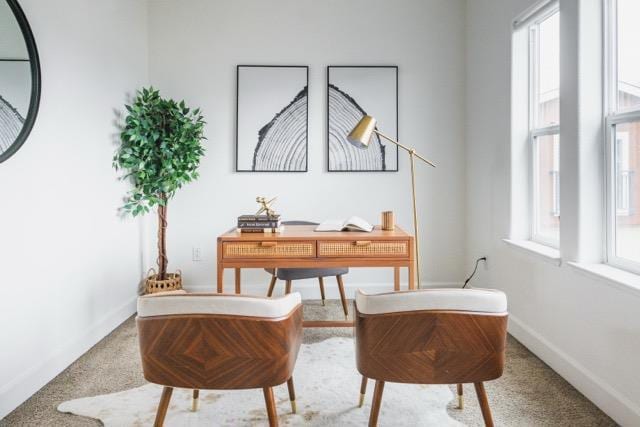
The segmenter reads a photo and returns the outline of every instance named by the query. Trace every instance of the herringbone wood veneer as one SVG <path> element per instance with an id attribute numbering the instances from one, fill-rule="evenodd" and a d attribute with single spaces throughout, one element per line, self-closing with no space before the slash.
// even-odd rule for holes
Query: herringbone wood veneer
<path id="1" fill-rule="evenodd" d="M 369 423 L 370 427 L 377 426 L 385 382 L 428 384 L 458 384 L 458 393 L 461 400 L 463 383 L 474 383 L 486 427 L 493 427 L 493 421 L 483 382 L 501 377 L 505 361 L 507 313 L 489 313 L 429 310 L 366 315 L 359 312 L 356 305 L 356 352 L 357 368 L 363 376 L 361 387 L 361 403 L 366 390 L 367 378 L 375 379 L 376 383 Z"/>
<path id="2" fill-rule="evenodd" d="M 368 316 L 358 312 L 356 318 L 356 353 L 358 370 L 366 377 L 385 381 L 405 383 L 443 384 L 478 382 L 491 380 L 500 377 L 503 371 L 506 340 L 507 314 L 498 315 L 468 312 L 436 311 L 420 311 L 414 312 L 392 313 Z"/>
<path id="3" fill-rule="evenodd" d="M 148 381 L 166 386 L 199 389 L 242 389 L 270 387 L 284 383 L 291 377 L 302 338 L 302 306 L 298 307 L 284 318 L 275 319 L 235 316 L 205 315 L 183 315 L 137 318 L 140 346 L 144 376 Z"/>

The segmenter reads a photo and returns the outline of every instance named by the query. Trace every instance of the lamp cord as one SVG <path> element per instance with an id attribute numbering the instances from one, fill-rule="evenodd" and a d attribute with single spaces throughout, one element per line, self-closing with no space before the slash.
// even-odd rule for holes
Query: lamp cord
<path id="1" fill-rule="evenodd" d="M 481 261 L 485 261 L 486 263 L 487 258 L 485 257 L 481 257 L 476 260 L 474 269 L 470 276 L 466 279 L 463 286 L 462 285 L 462 289 L 464 289 L 472 278 L 473 278 L 477 270 L 479 262 Z"/>

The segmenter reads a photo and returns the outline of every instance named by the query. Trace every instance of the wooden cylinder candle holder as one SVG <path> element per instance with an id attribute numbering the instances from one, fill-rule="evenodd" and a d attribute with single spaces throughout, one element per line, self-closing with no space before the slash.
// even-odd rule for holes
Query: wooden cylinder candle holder
<path id="1" fill-rule="evenodd" d="M 392 231 L 395 229 L 395 220 L 393 211 L 386 211 L 382 212 L 382 228 L 383 230 Z"/>

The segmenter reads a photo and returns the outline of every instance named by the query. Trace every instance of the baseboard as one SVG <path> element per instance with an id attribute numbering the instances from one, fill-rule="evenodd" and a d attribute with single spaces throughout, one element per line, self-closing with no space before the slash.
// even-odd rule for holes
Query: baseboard
<path id="1" fill-rule="evenodd" d="M 368 293 L 372 293 L 383 292 L 393 290 L 393 285 L 388 282 L 370 283 L 362 283 L 344 282 L 346 298 L 352 298 L 358 288 Z M 319 287 L 316 281 L 296 281 L 293 285 L 293 290 L 300 293 L 303 299 L 320 299 Z M 265 295 L 267 291 L 267 287 L 265 283 L 242 283 L 242 294 Z M 328 277 L 325 281 L 325 293 L 327 299 L 339 299 L 339 293 L 337 287 L 334 282 L 336 280 Z M 456 282 L 423 282 L 421 287 L 425 288 L 446 287 L 444 288 L 462 287 L 462 283 Z M 212 292 L 211 284 L 206 285 L 197 285 L 185 286 L 186 290 L 192 292 Z M 283 294 L 285 285 L 283 281 L 278 281 L 273 295 L 279 295 Z M 233 287 L 228 285 L 224 287 L 226 292 L 233 292 Z M 401 289 L 407 289 L 407 283 L 401 283 Z"/>
<path id="2" fill-rule="evenodd" d="M 510 314 L 509 319 L 509 333 L 529 349 L 613 419 L 622 426 L 635 426 L 640 425 L 640 408 L 605 381 L 586 368 L 573 358 L 561 350 L 519 319 Z"/>
<path id="3" fill-rule="evenodd" d="M 25 372 L 21 373 L 12 380 L 0 387 L 0 420 L 25 401 L 54 378 L 71 364 L 128 318 L 136 312 L 136 296 L 110 312 L 90 326 L 84 335 L 68 343 L 50 354 L 42 354 L 41 362 Z"/>

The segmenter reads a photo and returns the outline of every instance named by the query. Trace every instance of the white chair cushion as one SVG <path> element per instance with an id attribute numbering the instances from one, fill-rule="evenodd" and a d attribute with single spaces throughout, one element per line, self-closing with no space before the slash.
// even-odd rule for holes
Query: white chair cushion
<path id="1" fill-rule="evenodd" d="M 144 317 L 168 315 L 195 314 L 213 314 L 257 317 L 276 318 L 285 316 L 301 303 L 301 297 L 299 293 L 292 293 L 279 298 L 273 298 L 220 294 L 215 293 L 171 294 L 152 294 L 139 297 L 137 304 L 138 317 Z"/>
<path id="2" fill-rule="evenodd" d="M 507 301 L 506 296 L 502 291 L 487 289 L 449 289 L 430 289 L 374 294 L 366 294 L 359 289 L 356 293 L 356 304 L 359 312 L 365 314 L 375 314 L 427 310 L 442 310 L 465 311 L 493 313 L 503 313 L 507 311 Z"/>

